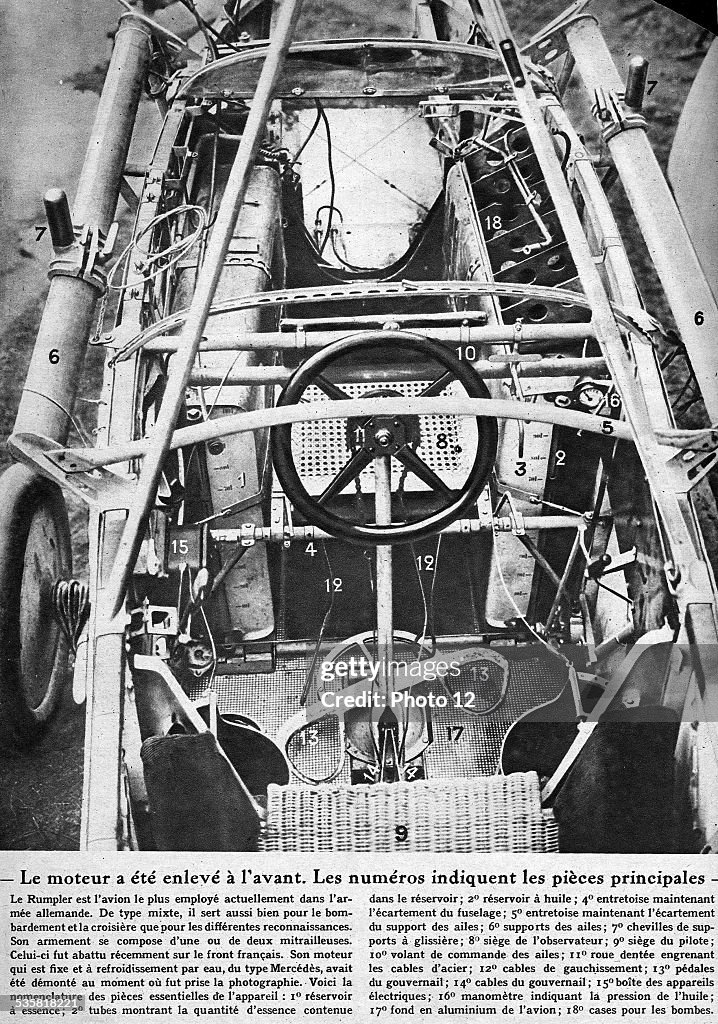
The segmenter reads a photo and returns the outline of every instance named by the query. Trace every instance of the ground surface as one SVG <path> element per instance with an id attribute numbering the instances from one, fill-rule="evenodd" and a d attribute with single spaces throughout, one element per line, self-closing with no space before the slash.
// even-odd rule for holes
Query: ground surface
<path id="1" fill-rule="evenodd" d="M 9 435 L 46 293 L 46 273 L 50 250 L 47 234 L 38 241 L 35 226 L 43 223 L 41 196 L 49 186 L 63 186 L 71 197 L 81 167 L 97 101 L 97 92 L 109 46 L 106 34 L 114 27 L 120 9 L 109 0 L 55 0 L 29 8 L 24 0 L 6 0 L 0 11 L 0 67 L 3 113 L 0 131 L 4 159 L 0 165 L 0 442 Z M 0 849 L 68 849 L 77 848 L 81 791 L 83 714 L 67 693 L 57 720 L 35 751 L 19 755 L 0 754 Z M 649 0 L 596 0 L 593 6 L 621 71 L 632 54 L 642 53 L 651 59 L 651 79 L 658 81 L 645 109 L 651 125 L 651 138 L 663 167 L 666 163 L 677 118 L 700 61 L 695 46 L 699 31 L 685 20 Z M 405 34 L 410 27 L 402 16 L 402 0 L 365 4 L 305 0 L 304 36 L 359 35 L 368 31 L 382 35 Z M 506 11 L 524 39 L 562 10 L 562 2 L 510 2 Z M 645 252 L 636 245 L 631 256 L 650 310 L 662 315 L 660 296 Z M 79 394 L 92 399 L 102 357 L 96 350 L 91 356 Z M 81 575 L 84 549 L 82 513 L 75 509 L 72 515 L 77 574 Z M 86 432 L 92 430 L 92 403 L 79 401 L 76 414 Z M 154 131 L 149 103 L 140 115 L 144 132 Z M 619 218 L 630 228 L 631 216 L 618 196 Z M 9 460 L 0 448 L 0 467 Z M 674 382 L 677 390 L 683 384 L 680 374 Z"/>

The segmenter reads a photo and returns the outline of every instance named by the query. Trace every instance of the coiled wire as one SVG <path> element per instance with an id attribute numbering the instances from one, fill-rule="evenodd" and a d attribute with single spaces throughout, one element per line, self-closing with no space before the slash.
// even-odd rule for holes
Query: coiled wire
<path id="1" fill-rule="evenodd" d="M 194 204 L 182 204 L 156 216 L 130 242 L 123 251 L 114 265 L 108 277 L 108 288 L 122 293 L 130 289 L 140 287 L 154 280 L 179 262 L 200 239 L 207 225 L 207 215 L 204 207 Z M 195 217 L 197 222 L 195 227 L 187 234 L 177 239 L 161 250 L 152 253 L 141 248 L 140 241 L 154 230 L 158 225 L 183 214 Z M 143 272 L 141 277 L 126 279 L 118 284 L 116 280 L 118 268 L 124 267 L 126 273 L 129 268 L 130 258 L 140 255 L 141 263 L 136 265 L 136 269 L 142 268 Z"/>

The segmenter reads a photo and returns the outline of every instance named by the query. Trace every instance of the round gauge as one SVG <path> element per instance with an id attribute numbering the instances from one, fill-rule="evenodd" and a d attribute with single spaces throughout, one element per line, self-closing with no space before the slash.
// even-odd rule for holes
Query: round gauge
<path id="1" fill-rule="evenodd" d="M 594 385 L 587 384 L 580 388 L 578 396 L 580 404 L 591 410 L 597 409 L 605 401 L 605 396 L 602 390 Z"/>

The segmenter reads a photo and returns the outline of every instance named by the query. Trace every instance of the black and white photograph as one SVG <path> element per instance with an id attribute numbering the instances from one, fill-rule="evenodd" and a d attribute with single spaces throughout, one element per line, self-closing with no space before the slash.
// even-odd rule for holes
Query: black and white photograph
<path id="1" fill-rule="evenodd" d="M 718 22 L 713 0 L 384 0 L 47 0 L 0 0 L 0 81 L 3 103 L 0 204 L 0 1020 L 211 1018 L 381 1021 L 552 1017 L 566 1022 L 717 1020 L 718 790 Z"/>
<path id="2" fill-rule="evenodd" d="M 2 188 L 0 579 L 0 846 L 13 851 L 318 853 L 347 854 L 689 854 L 718 851 L 718 470 L 718 127 L 715 11 L 707 4 L 469 0 L 394 0 L 380 5 L 318 0 L 184 0 L 140 3 L 63 0 L 34 7 L 4 0 L 0 65 L 4 100 Z"/>

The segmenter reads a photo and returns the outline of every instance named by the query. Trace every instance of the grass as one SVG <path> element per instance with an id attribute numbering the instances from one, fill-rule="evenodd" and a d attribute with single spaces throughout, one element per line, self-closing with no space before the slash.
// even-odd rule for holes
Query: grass
<path id="1" fill-rule="evenodd" d="M 413 27 L 407 15 L 407 4 L 392 0 L 382 3 L 356 5 L 348 0 L 330 0 L 326 2 L 319 0 L 306 0 L 302 8 L 297 37 L 311 39 L 361 36 L 367 33 L 379 36 L 405 36 L 411 33 Z"/>

